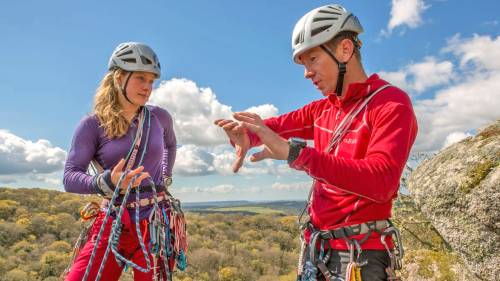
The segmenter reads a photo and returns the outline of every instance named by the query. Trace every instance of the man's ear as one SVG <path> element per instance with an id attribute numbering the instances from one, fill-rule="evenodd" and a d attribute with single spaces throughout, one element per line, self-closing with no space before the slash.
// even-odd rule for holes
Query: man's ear
<path id="1" fill-rule="evenodd" d="M 352 57 L 355 50 L 353 49 L 355 48 L 354 44 L 351 40 L 346 38 L 347 39 L 343 39 L 338 45 L 337 48 L 337 52 L 339 61 L 344 62 L 346 62 Z"/>

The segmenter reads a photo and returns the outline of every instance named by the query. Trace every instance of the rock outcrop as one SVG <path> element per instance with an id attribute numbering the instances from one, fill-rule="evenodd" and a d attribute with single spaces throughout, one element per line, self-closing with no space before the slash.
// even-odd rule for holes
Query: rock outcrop
<path id="1" fill-rule="evenodd" d="M 411 175 L 408 183 L 408 187 L 416 205 L 455 253 L 459 255 L 478 280 L 500 280 L 500 166 L 500 119 L 479 131 L 475 137 L 470 137 L 445 149 L 429 160 L 422 162 Z"/>

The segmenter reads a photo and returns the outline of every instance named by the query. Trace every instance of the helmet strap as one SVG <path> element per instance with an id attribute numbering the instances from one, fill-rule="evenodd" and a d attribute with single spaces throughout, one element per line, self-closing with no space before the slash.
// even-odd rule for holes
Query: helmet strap
<path id="1" fill-rule="evenodd" d="M 319 46 L 337 63 L 339 72 L 338 74 L 336 90 L 336 94 L 337 96 L 341 96 L 343 87 L 344 77 L 345 74 L 347 70 L 346 66 L 348 62 L 343 63 L 343 62 L 338 61 L 331 51 L 323 45 Z"/>
<path id="2" fill-rule="evenodd" d="M 125 98 L 129 103 L 133 104 L 128 97 L 126 91 L 127 86 L 132 73 L 133 72 L 129 72 L 126 77 L 125 82 L 121 88 L 121 91 Z"/>

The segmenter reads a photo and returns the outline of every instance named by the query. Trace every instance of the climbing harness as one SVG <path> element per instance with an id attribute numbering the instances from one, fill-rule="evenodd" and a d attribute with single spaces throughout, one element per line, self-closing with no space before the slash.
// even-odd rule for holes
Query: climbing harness
<path id="1" fill-rule="evenodd" d="M 347 268 L 345 281 L 361 281 L 361 267 L 367 264 L 367 260 L 360 260 L 361 251 L 361 244 L 365 242 L 374 231 L 381 234 L 381 240 L 391 259 L 391 264 L 386 270 L 389 280 L 398 280 L 394 271 L 401 269 L 401 261 L 403 254 L 401 239 L 399 232 L 392 224 L 389 220 L 373 221 L 330 230 L 320 230 L 314 229 L 309 217 L 303 218 L 310 207 L 313 194 L 313 190 L 316 183 L 314 180 L 308 195 L 307 203 L 299 215 L 298 220 L 301 231 L 300 239 L 301 247 L 299 258 L 297 273 L 297 281 L 317 281 L 318 269 L 327 281 L 342 280 L 332 274 L 326 265 L 330 258 L 332 249 L 329 248 L 325 253 L 325 242 L 334 239 L 343 239 L 346 243 L 348 247 L 350 258 Z M 376 90 L 365 98 L 358 101 L 346 115 L 332 134 L 329 144 L 325 150 L 325 153 L 329 153 L 336 148 L 345 135 L 352 124 L 355 118 L 367 105 L 370 100 L 378 93 L 391 85 L 384 85 Z M 397 241 L 395 253 L 390 250 L 385 239 L 390 234 L 396 242 Z M 305 234 L 306 229 L 310 230 L 310 236 L 309 245 L 306 245 Z M 364 234 L 364 237 L 358 241 L 351 236 Z M 319 253 L 317 253 L 317 245 L 320 242 Z"/>
<path id="2" fill-rule="evenodd" d="M 139 175 L 133 176 L 124 193 L 122 201 L 115 207 L 116 201 L 122 191 L 120 187 L 124 179 L 134 166 L 142 137 L 145 123 L 147 123 L 144 147 L 136 168 L 142 164 L 148 145 L 151 121 L 151 112 L 144 106 L 139 116 L 137 132 L 126 158 L 126 167 L 119 179 L 115 189 L 109 201 L 107 209 L 97 236 L 91 256 L 82 280 L 87 281 L 97 250 L 100 241 L 109 218 L 114 211 L 116 218 L 112 221 L 111 231 L 104 256 L 102 260 L 95 281 L 100 280 L 109 252 L 113 253 L 118 264 L 126 269 L 131 267 L 142 272 L 153 270 L 155 280 L 171 281 L 176 258 L 178 260 L 177 267 L 181 270 L 186 269 L 186 259 L 187 245 L 185 221 L 179 202 L 166 189 L 158 190 L 151 178 L 148 178 L 149 186 L 145 188 L 131 188 L 133 184 Z M 119 241 L 123 225 L 121 221 L 126 208 L 135 208 L 135 228 L 142 253 L 146 262 L 146 266 L 142 267 L 123 256 L 118 249 Z M 80 234 L 80 238 L 75 246 L 75 250 L 82 248 L 88 238 L 90 228 L 95 221 L 100 211 L 97 203 L 91 203 L 91 207 L 85 207 L 81 214 L 83 219 L 89 220 L 88 227 Z M 147 227 L 143 237 L 141 230 L 139 216 L 139 208 L 148 205 L 153 205 L 149 220 L 143 222 Z M 140 198 L 140 193 L 146 191 L 153 191 L 153 198 Z M 127 203 L 128 196 L 135 193 L 135 202 Z M 144 242 L 149 230 L 150 242 L 146 247 Z M 74 257 L 65 274 L 69 269 L 79 252 L 74 250 Z M 169 223 L 169 215 L 175 221 L 175 225 Z M 172 243 L 173 241 L 182 246 L 175 248 Z M 152 255 L 152 261 L 147 250 L 148 248 Z M 158 261 L 162 260 L 161 266 Z"/>
<path id="3" fill-rule="evenodd" d="M 360 259 L 362 251 L 361 245 L 370 237 L 373 232 L 379 233 L 381 242 L 387 251 L 391 261 L 389 266 L 385 269 L 388 276 L 388 280 L 400 280 L 396 275 L 395 271 L 402 269 L 403 248 L 400 233 L 394 226 L 390 220 L 379 220 L 343 227 L 331 230 L 321 230 L 315 229 L 311 223 L 306 224 L 311 234 L 309 243 L 304 251 L 300 255 L 306 255 L 310 258 L 303 263 L 303 268 L 299 268 L 297 280 L 304 281 L 315 281 L 319 270 L 327 281 L 335 281 L 340 279 L 332 274 L 326 265 L 330 258 L 332 253 L 332 249 L 325 250 L 325 243 L 332 239 L 342 239 L 347 243 L 349 254 L 349 262 L 347 267 L 345 280 L 354 281 L 361 281 L 361 268 L 369 261 Z M 394 250 L 390 249 L 385 240 L 388 235 L 391 235 L 395 244 Z M 358 235 L 364 235 L 362 239 L 358 240 L 350 237 Z"/>

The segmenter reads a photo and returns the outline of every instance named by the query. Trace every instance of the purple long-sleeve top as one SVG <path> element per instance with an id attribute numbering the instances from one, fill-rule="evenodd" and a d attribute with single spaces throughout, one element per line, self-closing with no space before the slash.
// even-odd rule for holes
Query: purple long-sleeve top
<path id="1" fill-rule="evenodd" d="M 98 118 L 94 115 L 89 115 L 82 119 L 74 134 L 71 147 L 65 165 L 63 182 L 66 191 L 75 193 L 86 194 L 98 193 L 95 185 L 94 176 L 87 174 L 87 169 L 93 158 L 99 163 L 104 170 L 111 170 L 122 158 L 126 158 L 136 134 L 138 127 L 138 117 L 134 117 L 126 134 L 119 138 L 110 139 L 106 135 L 104 128 L 100 126 Z M 149 138 L 145 155 L 143 160 L 144 172 L 148 172 L 156 185 L 163 185 L 163 177 L 171 176 L 176 154 L 176 141 L 172 118 L 168 112 L 160 107 L 147 105 L 151 113 Z M 147 118 L 143 128 L 143 135 L 134 166 L 136 167 L 146 144 Z M 140 214 L 141 219 L 149 215 L 150 207 L 141 207 Z M 142 192 L 139 197 L 143 198 L 152 196 L 152 192 Z M 127 201 L 135 201 L 135 194 L 131 194 Z M 144 180 L 140 186 L 147 186 L 150 181 Z"/>

